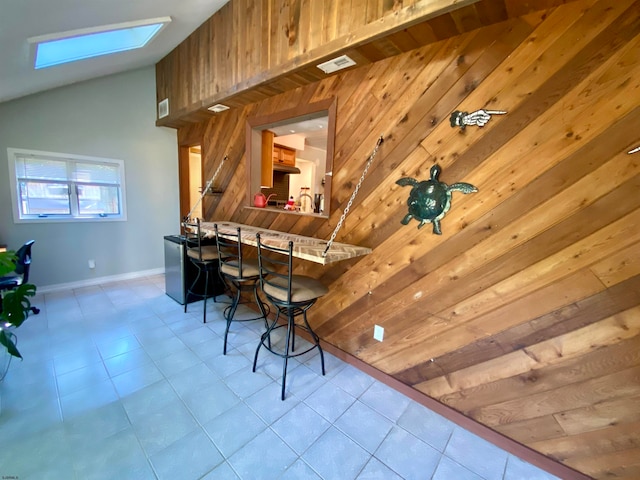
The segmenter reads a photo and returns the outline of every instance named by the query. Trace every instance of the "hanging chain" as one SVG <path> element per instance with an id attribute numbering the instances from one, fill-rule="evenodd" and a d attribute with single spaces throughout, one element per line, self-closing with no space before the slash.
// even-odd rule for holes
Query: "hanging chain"
<path id="1" fill-rule="evenodd" d="M 203 192 L 204 193 L 206 194 L 215 180 L 219 173 L 223 165 L 228 158 L 228 155 L 225 155 L 222 160 L 212 177 L 207 184 Z"/>
<path id="2" fill-rule="evenodd" d="M 191 220 L 191 215 L 200 203 L 208 191 L 218 175 L 223 165 L 227 159 L 229 155 L 225 155 L 218 167 L 209 181 L 204 188 L 198 201 L 193 207 L 190 211 L 185 218 L 187 222 Z"/>
<path id="3" fill-rule="evenodd" d="M 384 140 L 383 135 L 381 135 L 378 140 L 375 147 L 366 164 L 362 174 L 345 208 L 337 225 L 332 234 L 322 255 L 325 258 L 338 233 L 341 228 L 346 217 L 360 188 L 371 165 L 375 157 L 380 145 Z"/>

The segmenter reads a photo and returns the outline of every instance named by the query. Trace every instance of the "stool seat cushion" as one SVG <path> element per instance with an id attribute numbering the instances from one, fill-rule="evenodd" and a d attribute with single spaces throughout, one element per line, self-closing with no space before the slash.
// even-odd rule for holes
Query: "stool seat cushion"
<path id="1" fill-rule="evenodd" d="M 250 259 L 248 260 L 243 260 L 242 267 L 242 278 L 255 277 L 259 277 L 259 268 L 257 260 Z M 225 263 L 221 263 L 220 269 L 222 273 L 231 277 L 239 278 L 240 274 L 237 260 Z"/>
<path id="2" fill-rule="evenodd" d="M 316 299 L 328 293 L 328 289 L 319 281 L 311 277 L 299 275 L 292 275 L 292 291 L 291 302 L 295 303 L 306 302 Z M 287 294 L 288 283 L 286 278 L 278 278 L 269 279 L 268 283 L 265 280 L 263 289 L 266 295 L 281 301 L 288 301 Z"/>
<path id="3" fill-rule="evenodd" d="M 197 247 L 187 248 L 187 256 L 195 260 L 201 261 L 212 261 L 218 259 L 218 253 L 216 245 L 203 245 L 201 248 L 202 255 L 202 259 L 200 259 L 200 252 Z"/>

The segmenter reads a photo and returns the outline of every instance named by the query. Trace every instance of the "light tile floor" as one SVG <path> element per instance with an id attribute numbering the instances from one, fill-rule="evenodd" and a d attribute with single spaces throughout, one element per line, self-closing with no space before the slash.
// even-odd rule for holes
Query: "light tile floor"
<path id="1" fill-rule="evenodd" d="M 326 376 L 321 375 L 317 350 L 290 362 L 286 401 L 279 400 L 281 361 L 262 350 L 256 374 L 250 370 L 262 325 L 259 321 L 232 325 L 227 356 L 222 356 L 222 304 L 209 302 L 208 324 L 202 324 L 202 302 L 189 305 L 189 313 L 164 293 L 164 276 L 158 276 L 37 296 L 35 303 L 43 310 L 18 329 L 19 347 L 25 359 L 13 362 L 0 390 L 0 474 L 2 478 L 35 479 L 136 479 L 225 479 L 339 479 L 526 480 L 555 478 L 459 427 L 326 352 Z"/>

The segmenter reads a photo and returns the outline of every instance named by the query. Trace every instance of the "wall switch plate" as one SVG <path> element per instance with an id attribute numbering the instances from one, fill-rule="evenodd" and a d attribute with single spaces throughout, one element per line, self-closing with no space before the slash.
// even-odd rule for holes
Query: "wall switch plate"
<path id="1" fill-rule="evenodd" d="M 89 261 L 88 259 L 88 263 L 89 269 L 94 269 L 95 267 L 95 261 L 94 259 L 90 259 Z"/>
<path id="2" fill-rule="evenodd" d="M 382 342 L 384 337 L 384 328 L 378 325 L 374 325 L 374 331 L 373 338 L 378 341 Z"/>

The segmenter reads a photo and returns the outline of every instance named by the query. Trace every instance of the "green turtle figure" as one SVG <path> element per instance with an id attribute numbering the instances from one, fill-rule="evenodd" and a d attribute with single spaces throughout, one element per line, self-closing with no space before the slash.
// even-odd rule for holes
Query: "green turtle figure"
<path id="1" fill-rule="evenodd" d="M 476 192 L 478 191 L 476 187 L 468 183 L 456 183 L 448 185 L 438 180 L 441 169 L 439 165 L 436 164 L 430 169 L 431 179 L 426 181 L 419 181 L 413 178 L 407 177 L 401 178 L 395 182 L 401 186 L 413 186 L 407 201 L 408 209 L 408 213 L 400 222 L 406 226 L 413 217 L 420 221 L 418 228 L 423 227 L 425 223 L 433 223 L 433 233 L 441 235 L 440 221 L 451 207 L 451 199 L 453 191 L 459 191 L 465 194 Z"/>

